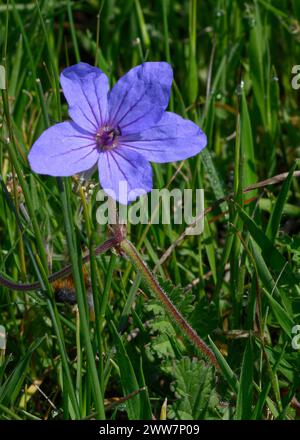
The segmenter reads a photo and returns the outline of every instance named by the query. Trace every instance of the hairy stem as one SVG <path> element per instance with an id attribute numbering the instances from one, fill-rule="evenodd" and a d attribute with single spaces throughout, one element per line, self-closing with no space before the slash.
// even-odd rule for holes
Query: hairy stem
<path id="1" fill-rule="evenodd" d="M 186 321 L 184 318 L 162 289 L 154 275 L 150 271 L 134 246 L 129 240 L 125 239 L 120 243 L 120 248 L 129 258 L 137 271 L 139 272 L 147 286 L 157 297 L 164 305 L 168 313 L 175 321 L 184 334 L 185 334 L 191 343 L 199 349 L 201 353 L 205 355 L 212 365 L 219 369 L 220 367 L 215 356 L 211 350 Z"/>
<path id="2" fill-rule="evenodd" d="M 26 292 L 27 291 L 32 291 L 41 289 L 42 287 L 41 283 L 38 281 L 29 284 L 19 284 L 0 274 L 0 285 L 9 288 L 13 290 Z M 68 276 L 72 273 L 72 268 L 71 264 L 69 264 L 52 274 L 48 278 L 48 282 L 52 283 L 58 279 L 62 279 Z M 113 237 L 109 239 L 102 244 L 97 247 L 94 251 L 94 256 L 98 255 L 105 252 L 111 248 L 116 246 L 119 240 Z M 85 263 L 89 261 L 90 257 L 90 252 L 82 258 L 82 262 Z"/>

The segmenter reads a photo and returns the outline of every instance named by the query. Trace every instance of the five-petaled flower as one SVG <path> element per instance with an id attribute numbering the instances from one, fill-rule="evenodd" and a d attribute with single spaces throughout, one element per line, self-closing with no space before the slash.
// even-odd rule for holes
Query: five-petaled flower
<path id="1" fill-rule="evenodd" d="M 72 120 L 57 124 L 44 131 L 34 144 L 29 154 L 29 160 L 32 171 L 53 176 L 68 176 L 89 170 L 98 165 L 100 181 L 103 189 L 121 203 L 126 204 L 152 189 L 152 169 L 149 162 L 165 163 L 186 159 L 199 153 L 206 145 L 206 136 L 196 124 L 173 113 L 165 111 L 168 105 L 173 77 L 172 69 L 167 62 L 147 62 L 133 68 L 118 81 L 110 92 L 108 78 L 101 70 L 85 63 L 81 63 L 64 69 L 60 78 L 63 92 L 69 105 L 69 114 Z M 127 192 L 120 191 L 120 182 L 126 182 Z"/>

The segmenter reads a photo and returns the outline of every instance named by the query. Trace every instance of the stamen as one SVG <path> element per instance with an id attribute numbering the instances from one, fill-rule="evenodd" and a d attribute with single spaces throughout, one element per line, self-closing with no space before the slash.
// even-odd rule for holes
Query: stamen
<path id="1" fill-rule="evenodd" d="M 118 138 L 121 134 L 121 130 L 120 127 L 115 128 L 108 126 L 102 126 L 96 135 L 96 139 L 97 147 L 102 151 L 108 151 L 115 148 L 118 144 Z"/>

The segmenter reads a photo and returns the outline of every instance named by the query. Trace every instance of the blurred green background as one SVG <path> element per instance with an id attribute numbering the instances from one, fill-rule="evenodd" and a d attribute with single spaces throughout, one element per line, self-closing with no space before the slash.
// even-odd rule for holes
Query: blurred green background
<path id="1" fill-rule="evenodd" d="M 111 252 L 94 259 L 88 269 L 89 286 L 93 290 L 96 321 L 86 312 L 86 328 L 80 320 L 77 308 L 60 302 L 42 292 L 19 293 L 0 286 L 0 324 L 7 330 L 0 337 L 0 419 L 48 419 L 103 418 L 103 401 L 107 418 L 118 419 L 294 419 L 299 417 L 299 350 L 296 325 L 300 323 L 299 265 L 300 261 L 299 206 L 299 180 L 293 177 L 300 151 L 299 116 L 300 91 L 291 86 L 297 79 L 293 66 L 300 64 L 300 2 L 287 0 L 191 0 L 177 1 L 159 0 L 51 1 L 0 3 L 0 48 L 7 84 L 0 101 L 0 272 L 14 280 L 30 282 L 62 267 L 73 255 L 81 271 L 81 254 L 107 239 L 107 231 L 96 223 L 98 175 L 80 189 L 77 178 L 67 180 L 64 185 L 68 201 L 65 206 L 55 179 L 31 174 L 26 157 L 32 143 L 47 126 L 68 118 L 66 103 L 59 89 L 58 76 L 62 69 L 81 60 L 96 65 L 108 74 L 112 84 L 130 68 L 145 61 L 167 60 L 174 69 L 174 80 L 169 109 L 198 123 L 208 136 L 208 147 L 197 157 L 181 163 L 153 166 L 155 188 L 204 188 L 206 208 L 213 207 L 205 219 L 205 231 L 201 236 L 185 237 L 186 225 L 129 225 L 128 233 L 150 267 L 155 270 L 165 290 L 188 321 L 213 349 L 222 368 L 217 373 L 180 333 L 159 302 L 147 290 L 126 259 Z M 72 225 L 73 253 L 67 248 L 63 214 L 67 204 Z M 290 174 L 268 182 L 260 188 L 244 193 L 246 187 L 282 173 Z M 174 242 L 169 256 L 164 254 Z"/>

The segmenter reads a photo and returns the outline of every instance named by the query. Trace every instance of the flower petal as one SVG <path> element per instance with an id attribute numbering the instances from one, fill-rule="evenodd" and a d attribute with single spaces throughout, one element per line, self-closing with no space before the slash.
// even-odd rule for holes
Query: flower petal
<path id="1" fill-rule="evenodd" d="M 33 171 L 40 174 L 45 174 L 55 176 L 69 176 L 89 169 L 96 163 L 99 156 L 94 138 L 90 134 L 82 129 L 72 122 L 64 122 L 55 125 L 46 130 L 42 134 L 33 145 L 31 149 L 28 157 L 30 165 Z"/>
<path id="2" fill-rule="evenodd" d="M 147 62 L 132 69 L 117 82 L 109 94 L 109 121 L 112 126 L 119 126 L 123 134 L 137 132 L 154 125 L 160 119 L 168 104 L 170 95 L 170 90 L 173 78 L 173 74 L 171 66 L 165 62 Z"/>
<path id="3" fill-rule="evenodd" d="M 61 74 L 60 79 L 64 94 L 69 105 L 69 115 L 79 126 L 93 133 L 95 133 L 102 124 L 106 122 L 107 116 L 107 111 L 109 84 L 107 76 L 101 70 L 86 63 L 79 63 L 63 70 Z"/>
<path id="4" fill-rule="evenodd" d="M 99 159 L 98 163 L 100 182 L 104 191 L 108 193 L 111 197 L 123 204 L 127 204 L 136 200 L 139 196 L 151 191 L 153 185 L 152 182 L 152 168 L 148 161 L 143 158 L 140 154 L 122 147 L 123 148 L 116 148 L 113 150 L 101 153 Z"/>
<path id="5" fill-rule="evenodd" d="M 120 145 L 130 149 L 139 153 L 145 158 L 150 161 L 160 163 L 170 162 L 187 159 L 197 154 L 206 146 L 207 142 L 206 136 L 198 126 L 192 122 L 181 117 L 175 113 L 165 112 L 162 118 L 156 126 L 143 131 L 140 133 L 119 137 Z"/>

